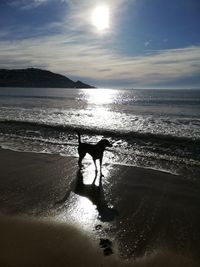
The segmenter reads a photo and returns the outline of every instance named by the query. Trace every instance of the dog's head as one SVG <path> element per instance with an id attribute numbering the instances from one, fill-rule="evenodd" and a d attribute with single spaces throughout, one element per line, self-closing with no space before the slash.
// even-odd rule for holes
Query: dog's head
<path id="1" fill-rule="evenodd" d="M 100 147 L 105 147 L 103 148 L 108 147 L 112 147 L 112 145 L 107 139 L 103 139 L 99 141 L 98 144 Z"/>

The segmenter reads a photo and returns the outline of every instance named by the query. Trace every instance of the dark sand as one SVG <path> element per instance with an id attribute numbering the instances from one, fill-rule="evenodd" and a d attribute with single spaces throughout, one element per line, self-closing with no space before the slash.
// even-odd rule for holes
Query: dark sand
<path id="1" fill-rule="evenodd" d="M 190 181 L 185 178 L 153 170 L 117 165 L 104 165 L 102 181 L 99 186 L 100 178 L 98 173 L 94 186 L 92 183 L 95 177 L 94 167 L 89 160 L 85 160 L 84 168 L 80 173 L 77 166 L 77 158 L 54 155 L 14 152 L 6 150 L 0 150 L 0 214 L 0 266 L 137 266 L 200 266 L 200 213 L 199 209 L 200 199 L 200 187 L 198 182 Z M 98 245 L 100 238 L 109 238 L 113 243 L 113 256 L 104 257 L 102 249 Z M 132 260 L 127 263 L 117 259 L 118 255 Z"/>

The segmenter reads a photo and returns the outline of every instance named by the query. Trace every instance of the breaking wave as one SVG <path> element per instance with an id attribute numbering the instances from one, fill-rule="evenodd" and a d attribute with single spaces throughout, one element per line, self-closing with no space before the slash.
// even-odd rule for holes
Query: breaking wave
<path id="1" fill-rule="evenodd" d="M 109 129 L 101 129 L 97 127 L 95 128 L 70 125 L 54 124 L 49 124 L 41 122 L 29 121 L 13 120 L 9 120 L 5 119 L 7 120 L 1 120 L 0 123 L 1 126 L 12 127 L 13 131 L 15 131 L 17 127 L 21 127 L 19 128 L 24 129 L 30 128 L 40 130 L 40 129 L 53 130 L 65 132 L 74 133 L 78 131 L 82 133 L 83 134 L 93 134 L 106 136 L 115 137 L 126 139 L 139 139 L 147 142 L 150 141 L 173 143 L 177 144 L 192 145 L 200 145 L 200 138 L 192 138 L 180 136 L 177 136 L 166 134 L 142 132 L 130 131 L 124 131 Z"/>

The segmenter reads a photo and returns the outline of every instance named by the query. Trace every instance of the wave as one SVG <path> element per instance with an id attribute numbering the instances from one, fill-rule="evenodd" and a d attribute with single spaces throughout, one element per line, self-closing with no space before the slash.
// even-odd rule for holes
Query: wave
<path id="1" fill-rule="evenodd" d="M 39 122 L 8 120 L 0 120 L 0 147 L 17 151 L 22 151 L 39 153 L 58 154 L 77 156 L 77 136 L 76 132 L 78 131 L 85 135 L 84 139 L 91 143 L 95 142 L 102 137 L 108 138 L 113 144 L 113 148 L 109 149 L 109 153 L 107 153 L 107 161 L 115 163 L 119 162 L 147 168 L 151 167 L 151 168 L 168 171 L 182 175 L 191 179 L 199 179 L 200 147 L 200 139 L 195 140 L 188 138 L 170 136 L 157 134 L 134 132 L 123 132 L 107 129 L 89 128 L 73 125 L 56 125 Z"/>
<path id="2" fill-rule="evenodd" d="M 134 98 L 134 100 L 131 96 L 120 100 L 118 103 L 126 105 L 128 104 L 131 105 L 137 105 L 135 104 L 147 106 L 158 105 L 190 105 L 195 106 L 200 104 L 200 99 L 196 98 L 186 99 L 176 99 L 172 98 L 168 99 L 146 99 Z M 23 94 L 19 95 L 15 94 L 11 95 L 5 94 L 0 94 L 1 99 L 2 98 L 18 98 L 23 99 L 21 98 L 28 99 L 44 99 L 63 100 L 67 100 L 65 99 L 71 100 L 69 99 L 74 100 L 74 95 L 70 96 L 69 94 L 65 95 L 57 96 L 59 95 L 29 95 Z M 84 98 L 80 97 L 76 98 L 83 101 L 84 101 Z M 56 88 L 59 89 L 61 88 Z"/>
<path id="3" fill-rule="evenodd" d="M 94 135 L 102 135 L 107 137 L 124 139 L 128 139 L 128 142 L 138 140 L 136 141 L 146 142 L 161 143 L 181 145 L 186 146 L 191 146 L 189 145 L 195 146 L 200 145 L 200 138 L 189 137 L 177 136 L 167 134 L 153 133 L 148 132 L 124 131 L 109 129 L 93 128 L 89 127 L 85 127 L 74 125 L 51 124 L 51 123 L 31 121 L 13 120 L 6 119 L 4 120 L 0 120 L 0 124 L 5 126 L 9 126 L 13 128 L 13 130 L 18 127 L 26 129 L 35 129 L 40 130 L 40 129 L 53 131 L 60 131 L 64 132 L 75 133 L 78 131 L 83 134 Z"/>
<path id="4" fill-rule="evenodd" d="M 3 98 L 18 98 L 22 99 L 20 98 L 31 99 L 53 99 L 58 100 L 73 99 L 73 97 L 70 98 L 68 95 L 68 97 L 62 96 L 47 96 L 43 95 L 39 96 L 35 95 L 37 96 L 21 95 L 1 95 L 0 93 L 0 97 Z"/>
<path id="5" fill-rule="evenodd" d="M 64 145 L 73 146 L 78 145 L 73 142 L 66 142 L 65 140 L 65 142 L 53 140 L 49 140 L 44 138 L 38 137 L 34 137 L 22 136 L 14 134 L 4 134 L 4 136 L 10 137 L 14 139 L 16 138 L 17 139 L 26 140 L 35 141 L 42 142 L 47 144 L 58 145 Z M 1 132 L 0 135 L 1 137 Z"/>

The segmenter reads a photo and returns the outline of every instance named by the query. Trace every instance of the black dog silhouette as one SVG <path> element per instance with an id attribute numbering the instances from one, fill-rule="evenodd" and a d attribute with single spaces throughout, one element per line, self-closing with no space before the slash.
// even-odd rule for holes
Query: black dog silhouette
<path id="1" fill-rule="evenodd" d="M 99 159 L 100 163 L 100 171 L 101 171 L 103 155 L 104 151 L 106 147 L 112 147 L 112 145 L 107 139 L 103 139 L 98 142 L 98 143 L 94 145 L 95 144 L 82 143 L 81 140 L 81 136 L 79 132 L 77 132 L 78 136 L 79 145 L 78 148 L 79 158 L 78 163 L 80 168 L 82 165 L 82 160 L 85 156 L 87 152 L 89 154 L 92 156 L 95 166 L 96 172 L 97 170 L 96 160 Z"/>

